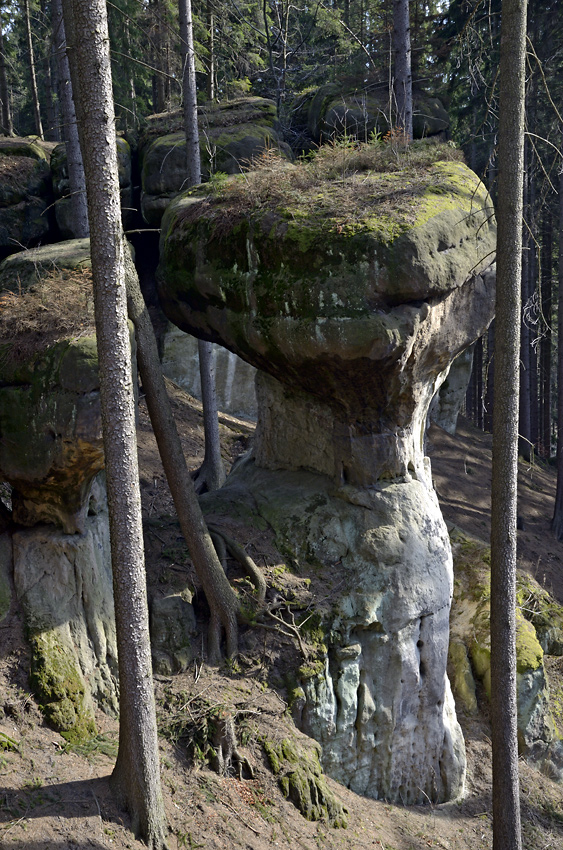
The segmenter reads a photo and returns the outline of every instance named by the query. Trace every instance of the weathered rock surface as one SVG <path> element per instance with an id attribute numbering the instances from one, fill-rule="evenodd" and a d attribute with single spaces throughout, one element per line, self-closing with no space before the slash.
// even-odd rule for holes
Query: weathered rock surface
<path id="1" fill-rule="evenodd" d="M 49 165 L 45 153 L 39 145 L 27 139 L 1 139 L 0 144 L 0 257 L 19 251 L 24 247 L 31 247 L 47 237 L 50 227 L 48 208 L 51 197 L 51 185 Z"/>
<path id="2" fill-rule="evenodd" d="M 215 344 L 214 348 L 217 403 L 219 410 L 235 416 L 255 419 L 257 414 L 256 396 L 254 383 L 256 370 L 232 352 Z M 163 336 L 161 361 L 164 374 L 195 397 L 201 400 L 201 385 L 197 339 L 170 324 Z"/>
<path id="3" fill-rule="evenodd" d="M 337 83 L 328 83 L 297 98 L 292 108 L 292 131 L 300 137 L 299 147 L 307 147 L 307 138 L 316 145 L 344 137 L 368 141 L 372 133 L 383 135 L 389 131 L 389 100 L 387 86 L 367 91 L 350 90 Z M 445 133 L 449 127 L 449 116 L 440 100 L 417 88 L 413 92 L 413 133 L 415 140 Z"/>
<path id="4" fill-rule="evenodd" d="M 311 185 L 298 169 L 279 175 L 273 202 L 245 200 L 235 190 L 197 199 L 196 193 L 172 203 L 163 222 L 160 276 L 162 302 L 170 318 L 183 329 L 221 343 L 268 374 L 258 381 L 258 420 L 253 459 L 239 465 L 227 484 L 251 495 L 290 558 L 317 564 L 329 582 L 336 574 L 341 583 L 334 611 L 324 624 L 329 643 L 321 668 L 302 674 L 303 699 L 298 714 L 302 728 L 321 742 L 326 772 L 361 793 L 407 803 L 452 799 L 464 789 L 465 752 L 446 673 L 449 614 L 453 579 L 450 543 L 433 488 L 423 444 L 427 410 L 453 359 L 482 333 L 493 315 L 494 275 L 487 268 L 496 241 L 489 198 L 475 176 L 459 162 L 434 162 L 420 183 L 410 175 L 350 175 L 347 196 L 341 184 Z M 394 194 L 400 184 L 411 198 L 403 207 Z M 353 219 L 354 193 L 362 197 L 361 215 Z"/>
<path id="5" fill-rule="evenodd" d="M 66 152 L 66 147 L 63 142 L 52 151 L 50 163 L 55 204 L 55 213 L 57 225 L 62 239 L 67 240 L 73 239 L 75 235 L 72 219 L 72 209 L 69 195 L 70 188 Z M 116 142 L 117 148 L 118 170 L 123 224 L 126 229 L 130 223 L 133 215 L 133 191 L 131 175 L 131 150 L 127 141 L 121 137 L 117 137 Z"/>
<path id="6" fill-rule="evenodd" d="M 150 605 L 150 619 L 151 643 L 154 671 L 163 675 L 184 672 L 189 666 L 193 658 L 192 642 L 196 631 L 195 615 L 191 602 L 191 594 L 186 588 L 183 592 L 173 593 L 163 596 L 155 595 L 152 599 Z"/>
<path id="7" fill-rule="evenodd" d="M 199 110 L 200 146 L 203 179 L 207 180 L 211 174 L 219 172 L 234 174 L 249 168 L 254 160 L 269 149 L 276 149 L 291 158 L 289 147 L 278 137 L 276 108 L 274 102 L 258 97 L 249 97 L 218 104 L 209 104 Z M 140 142 L 142 177 L 142 191 L 141 206 L 143 217 L 147 223 L 159 227 L 162 216 L 170 201 L 186 187 L 186 151 L 182 114 L 178 112 L 154 116 L 148 119 L 149 126 Z"/>
<path id="8" fill-rule="evenodd" d="M 106 711 L 115 715 L 118 709 L 117 684 L 117 652 L 114 617 L 108 516 L 103 477 L 94 482 L 83 534 L 66 534 L 50 526 L 39 526 L 33 529 L 16 531 L 13 536 L 14 580 L 17 595 L 22 604 L 33 652 L 31 680 L 44 708 L 48 720 L 70 740 L 91 736 L 95 731 L 93 699 Z"/>
<path id="9" fill-rule="evenodd" d="M 560 654 L 559 638 L 551 642 L 563 620 L 563 610 L 531 576 L 521 572 L 518 578 L 518 594 L 516 650 L 517 660 L 518 742 L 520 755 L 558 781 L 563 781 L 563 747 L 552 714 L 549 682 L 544 662 L 544 651 L 540 638 L 549 654 Z M 449 654 L 449 662 L 458 710 L 474 713 L 477 708 L 474 674 L 483 683 L 486 694 L 490 697 L 491 687 L 490 648 L 490 549 L 486 544 L 468 537 L 457 529 L 451 531 L 455 557 L 455 587 L 451 618 L 451 640 Z M 551 621 L 553 632 L 545 629 L 546 621 Z"/>
<path id="10" fill-rule="evenodd" d="M 0 339 L 0 349 L 3 355 L 0 361 L 0 474 L 12 487 L 13 518 L 16 523 L 30 526 L 40 523 L 54 523 L 68 534 L 84 532 L 91 482 L 104 465 L 96 340 L 93 332 L 92 301 L 89 282 L 79 278 L 79 290 L 72 303 L 65 303 L 64 292 L 66 275 L 89 268 L 89 240 L 73 240 L 66 243 L 34 249 L 6 259 L 0 268 L 0 289 L 30 295 L 30 311 L 41 311 L 41 299 L 49 300 L 50 287 L 56 287 L 60 300 L 53 318 L 59 323 L 60 332 L 49 338 L 50 328 L 36 327 L 34 315 L 26 325 L 21 316 L 22 334 Z M 34 302 L 32 289 L 41 283 L 45 287 Z M 27 340 L 20 356 L 16 356 L 24 335 Z"/>
<path id="11" fill-rule="evenodd" d="M 473 366 L 473 354 L 474 346 L 470 346 L 456 357 L 451 365 L 446 378 L 432 401 L 429 412 L 429 419 L 450 434 L 455 435 L 458 417 L 464 401 Z"/>

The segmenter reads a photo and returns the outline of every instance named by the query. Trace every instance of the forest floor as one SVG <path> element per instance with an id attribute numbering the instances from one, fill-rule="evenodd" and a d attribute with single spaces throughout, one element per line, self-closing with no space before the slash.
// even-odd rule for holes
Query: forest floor
<path id="1" fill-rule="evenodd" d="M 289 735 L 299 736 L 288 717 L 283 668 L 292 663 L 296 648 L 273 633 L 249 629 L 242 633 L 240 662 L 213 670 L 195 660 L 185 674 L 156 678 L 155 685 L 159 719 L 163 793 L 170 830 L 170 848 L 226 848 L 262 850 L 284 846 L 304 850 L 422 850 L 431 846 L 448 850 L 475 850 L 492 847 L 490 742 L 485 699 L 478 719 L 459 716 L 466 739 L 468 766 L 467 793 L 462 802 L 405 808 L 360 797 L 328 779 L 328 785 L 348 810 L 348 828 L 338 829 L 305 820 L 292 803 L 284 798 L 264 756 L 263 739 L 280 740 Z M 100 713 L 98 738 L 80 747 L 72 747 L 45 725 L 28 686 L 29 653 L 24 638 L 21 613 L 15 603 L 7 619 L 0 626 L 0 731 L 16 743 L 0 751 L 0 847 L 21 850 L 80 850 L 108 848 L 139 850 L 143 847 L 130 833 L 128 816 L 116 806 L 108 783 L 117 750 L 118 722 Z M 488 539 L 491 439 L 461 421 L 456 438 L 432 427 L 428 446 L 435 481 L 446 519 L 472 536 Z M 142 402 L 138 434 L 144 518 L 147 530 L 147 568 L 150 593 L 193 581 L 144 406 Z M 555 489 L 555 470 L 537 464 L 521 466 L 519 512 L 525 524 L 519 535 L 521 563 L 563 603 L 563 545 L 554 541 L 548 529 Z M 521 761 L 523 836 L 526 850 L 563 849 L 563 789 Z M 236 705 L 241 752 L 254 767 L 254 778 L 240 779 L 213 773 L 204 756 L 208 712 Z M 203 430 L 200 405 L 180 390 L 172 388 L 173 403 L 188 463 L 195 468 L 202 458 Z M 270 579 L 293 581 L 295 595 L 304 592 L 298 578 L 282 570 L 281 561 L 266 533 L 250 528 L 246 546 Z M 247 447 L 253 429 L 246 422 L 222 416 L 221 427 L 225 458 L 228 462 Z"/>

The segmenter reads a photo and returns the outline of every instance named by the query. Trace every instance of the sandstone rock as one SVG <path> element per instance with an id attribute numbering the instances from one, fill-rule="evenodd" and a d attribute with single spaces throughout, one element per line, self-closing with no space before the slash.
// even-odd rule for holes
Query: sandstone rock
<path id="1" fill-rule="evenodd" d="M 516 645 L 517 664 L 518 742 L 520 755 L 558 781 L 563 781 L 563 749 L 551 712 L 549 684 L 544 663 L 544 653 L 533 624 L 535 606 L 540 612 L 546 602 L 560 618 L 563 611 L 530 576 L 519 572 L 519 604 L 525 603 L 525 609 L 517 608 L 516 615 L 517 630 Z M 488 697 L 491 690 L 490 649 L 490 550 L 485 544 L 468 537 L 454 528 L 451 536 L 454 542 L 455 588 L 451 619 L 451 645 L 460 656 L 462 651 L 468 652 L 474 673 L 482 681 Z M 458 699 L 466 710 L 473 711 L 473 698 L 468 671 L 466 683 L 461 676 L 454 678 L 456 702 Z M 523 609 L 531 620 L 525 619 Z M 449 660 L 453 661 L 451 648 Z"/>
<path id="2" fill-rule="evenodd" d="M 196 629 L 195 616 L 191 602 L 191 594 L 186 590 L 181 593 L 173 593 L 162 597 L 155 595 L 151 601 L 150 614 L 151 643 L 153 659 L 153 669 L 158 673 L 165 675 L 183 672 L 187 669 L 193 659 L 192 642 Z"/>
<path id="3" fill-rule="evenodd" d="M 12 543 L 11 534 L 3 532 L 0 536 L 0 622 L 5 619 L 10 609 L 12 597 L 12 584 L 13 566 Z"/>
<path id="4" fill-rule="evenodd" d="M 39 282 L 47 275 L 55 271 L 80 271 L 91 268 L 89 239 L 76 239 L 38 247 L 31 250 L 13 254 L 2 262 L 0 266 L 0 291 L 22 292 Z"/>
<path id="5" fill-rule="evenodd" d="M 0 145 L 0 257 L 19 251 L 24 247 L 33 245 L 46 237 L 50 229 L 50 221 L 48 211 L 51 195 L 51 186 L 49 166 L 44 153 L 40 146 L 33 142 L 25 139 L 2 139 Z"/>
<path id="6" fill-rule="evenodd" d="M 253 161 L 269 149 L 274 149 L 291 159 L 289 147 L 280 140 L 276 129 L 277 119 L 275 105 L 272 101 L 256 97 L 240 99 L 219 104 L 209 104 L 199 111 L 200 145 L 203 181 L 219 171 L 228 174 L 238 173 L 251 167 Z M 143 217 L 149 225 L 159 226 L 162 216 L 170 201 L 186 187 L 186 160 L 185 137 L 181 112 L 154 116 L 140 143 L 142 174 L 142 195 L 141 204 Z"/>
<path id="7" fill-rule="evenodd" d="M 389 131 L 389 101 L 387 87 L 365 91 L 347 89 L 338 83 L 327 83 L 319 88 L 297 98 L 292 110 L 292 130 L 303 130 L 316 145 L 345 136 L 367 142 L 373 133 L 382 136 Z M 444 134 L 450 125 L 448 114 L 440 100 L 419 89 L 413 90 L 413 137 L 419 139 Z"/>
<path id="8" fill-rule="evenodd" d="M 69 182 L 65 143 L 56 146 L 51 155 L 50 163 L 55 203 L 55 214 L 58 228 L 62 238 L 66 240 L 72 240 L 75 234 L 73 226 L 71 204 L 69 196 Z M 123 223 L 126 230 L 132 220 L 134 212 L 132 208 L 133 200 L 133 194 L 131 174 L 131 150 L 127 141 L 121 137 L 116 138 L 118 165 L 118 171 Z"/>
<path id="9" fill-rule="evenodd" d="M 454 435 L 456 431 L 458 416 L 464 401 L 473 365 L 473 346 L 471 346 L 456 357 L 452 363 L 446 378 L 432 401 L 429 412 L 429 419 L 448 433 Z"/>
<path id="10" fill-rule="evenodd" d="M 216 388 L 218 409 L 231 415 L 255 419 L 257 412 L 254 382 L 256 370 L 233 353 L 220 346 L 214 345 L 214 352 L 216 367 Z M 201 400 L 201 387 L 197 339 L 170 324 L 163 337 L 162 344 L 162 367 L 164 374 L 195 397 Z"/>
<path id="11" fill-rule="evenodd" d="M 107 712 L 115 715 L 118 709 L 117 688 L 117 653 L 114 618 L 108 516 L 105 507 L 105 488 L 102 480 L 95 481 L 91 509 L 101 511 L 86 517 L 84 534 L 66 534 L 50 526 L 40 526 L 33 529 L 16 531 L 13 536 L 14 558 L 14 581 L 17 595 L 23 607 L 33 652 L 32 669 L 32 683 L 45 707 L 47 717 L 69 740 L 92 735 L 95 731 L 92 698 Z"/>
<path id="12" fill-rule="evenodd" d="M 0 267 L 0 288 L 22 294 L 21 303 L 16 299 L 13 310 L 19 310 L 16 330 L 11 334 L 9 324 L 0 343 L 3 355 L 0 362 L 0 473 L 12 488 L 13 521 L 21 524 L 54 523 L 70 534 L 84 531 L 92 480 L 104 465 L 96 341 L 93 331 L 93 306 L 90 281 L 80 276 L 67 302 L 64 298 L 65 287 L 71 292 L 71 278 L 75 273 L 89 268 L 89 240 L 74 240 L 68 243 L 31 250 L 9 258 Z M 58 292 L 53 314 L 47 323 L 42 317 L 47 309 L 43 304 L 53 300 L 52 289 Z M 21 304 L 27 305 L 30 315 L 23 315 Z"/>

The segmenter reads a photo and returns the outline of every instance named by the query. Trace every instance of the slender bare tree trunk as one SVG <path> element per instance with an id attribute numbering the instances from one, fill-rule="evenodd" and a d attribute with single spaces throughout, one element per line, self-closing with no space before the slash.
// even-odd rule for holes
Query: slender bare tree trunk
<path id="1" fill-rule="evenodd" d="M 558 420 L 557 443 L 557 485 L 554 512 L 552 523 L 552 531 L 558 540 L 563 540 L 563 166 L 559 174 L 559 229 L 558 290 L 558 354 L 557 363 L 558 391 Z"/>
<path id="2" fill-rule="evenodd" d="M 498 174 L 497 288 L 495 350 L 495 400 L 493 424 L 493 451 L 491 529 L 491 710 L 493 770 L 493 850 L 521 850 L 517 730 L 515 623 L 516 584 L 518 422 L 521 280 L 526 22 L 526 0 L 503 0 L 501 35 Z"/>
<path id="3" fill-rule="evenodd" d="M 43 132 L 40 109 L 36 78 L 35 62 L 35 58 L 32 39 L 31 22 L 30 17 L 29 0 L 23 0 L 23 11 L 25 23 L 26 36 L 30 67 L 31 92 L 32 98 L 36 134 L 43 140 Z"/>
<path id="4" fill-rule="evenodd" d="M 60 98 L 63 123 L 63 135 L 65 142 L 69 178 L 73 228 L 75 237 L 79 238 L 89 236 L 89 228 L 85 176 L 78 134 L 78 130 L 69 65 L 66 48 L 66 39 L 61 0 L 52 0 L 53 32 L 55 52 L 57 60 Z"/>
<path id="5" fill-rule="evenodd" d="M 397 126 L 403 130 L 406 141 L 412 140 L 413 131 L 412 127 L 413 115 L 412 92 L 411 53 L 409 7 L 409 0 L 393 0 L 393 36 L 395 96 L 397 107 Z"/>
<path id="6" fill-rule="evenodd" d="M 540 443 L 542 456 L 549 460 L 551 453 L 551 373 L 552 351 L 552 333 L 551 328 L 552 314 L 552 220 L 550 211 L 547 204 L 543 211 L 542 221 L 541 278 L 541 294 L 542 314 L 545 325 L 545 330 L 542 336 L 540 347 L 540 373 L 541 381 L 540 394 L 541 398 L 540 407 Z"/>
<path id="7" fill-rule="evenodd" d="M 186 157 L 187 177 L 185 189 L 201 183 L 201 167 L 199 141 L 195 63 L 195 57 L 193 37 L 193 26 L 191 0 L 179 0 L 179 16 L 183 74 L 182 81 L 184 128 L 186 139 Z"/>
<path id="8" fill-rule="evenodd" d="M 211 0 L 207 0 L 207 17 L 209 63 L 207 81 L 207 96 L 209 101 L 215 101 L 215 82 L 216 68 L 215 45 L 215 18 L 212 7 Z"/>
<path id="9" fill-rule="evenodd" d="M 109 45 L 105 0 L 63 0 L 70 61 L 78 114 L 81 146 L 87 180 L 88 206 L 91 229 L 91 251 L 109 512 L 120 689 L 120 728 L 118 756 L 112 779 L 114 787 L 132 815 L 133 830 L 155 850 L 166 847 L 166 824 L 160 784 L 156 719 L 151 664 L 136 437 L 135 414 L 125 283 L 126 244 L 122 230 Z"/>
<path id="10" fill-rule="evenodd" d="M 14 131 L 12 121 L 6 67 L 6 59 L 4 49 L 4 42 L 1 22 L 0 18 L 0 105 L 1 109 L 0 114 L 0 133 L 7 136 L 12 136 Z"/>
<path id="11" fill-rule="evenodd" d="M 198 349 L 204 421 L 205 445 L 204 461 L 196 477 L 196 490 L 201 493 L 217 489 L 223 485 L 226 477 L 222 460 L 218 422 L 218 413 L 216 393 L 215 368 L 215 356 L 212 344 L 202 340 L 198 340 Z"/>

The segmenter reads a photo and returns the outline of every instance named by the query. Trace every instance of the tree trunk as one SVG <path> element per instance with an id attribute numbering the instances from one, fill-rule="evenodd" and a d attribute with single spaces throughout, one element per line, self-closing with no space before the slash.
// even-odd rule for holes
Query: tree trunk
<path id="1" fill-rule="evenodd" d="M 201 167 L 197 110 L 197 98 L 191 0 L 179 0 L 179 14 L 183 72 L 183 109 L 187 159 L 186 166 L 186 187 L 201 184 Z M 198 346 L 204 420 L 205 440 L 205 457 L 196 479 L 196 490 L 201 493 L 219 488 L 224 483 L 225 475 L 221 457 L 215 386 L 215 370 L 211 344 L 199 340 Z"/>
<path id="2" fill-rule="evenodd" d="M 237 619 L 239 608 L 238 600 L 227 579 L 218 558 L 204 521 L 191 477 L 186 464 L 162 374 L 153 327 L 140 290 L 130 274 L 128 280 L 128 307 L 130 317 L 135 327 L 138 350 L 138 363 L 151 421 L 183 534 L 186 540 L 193 563 L 204 590 L 211 612 L 208 645 L 208 655 L 213 662 L 220 658 L 220 630 L 222 624 L 226 632 L 227 655 L 236 655 L 238 638 Z"/>
<path id="3" fill-rule="evenodd" d="M 197 100 L 194 45 L 193 40 L 193 26 L 191 0 L 179 0 L 179 17 L 183 75 L 182 80 L 184 127 L 186 139 L 186 147 L 187 167 L 185 188 L 201 184 L 201 172 L 197 110 Z"/>
<path id="4" fill-rule="evenodd" d="M 520 362 L 519 422 L 519 454 L 525 459 L 529 461 L 532 453 L 530 406 L 531 398 L 531 384 L 530 380 L 531 364 L 530 352 L 531 344 L 531 338 L 530 327 L 523 308 L 522 314 L 521 331 Z M 527 162 L 529 154 L 525 144 L 524 157 L 524 182 L 523 203 L 524 217 L 522 263 L 522 301 L 524 308 L 530 296 L 530 278 L 529 255 L 530 239 L 528 229 L 529 208 L 528 197 Z"/>
<path id="5" fill-rule="evenodd" d="M 62 0 L 52 0 L 53 32 L 55 51 L 57 59 L 60 98 L 69 178 L 73 228 L 75 237 L 80 238 L 89 236 L 89 227 L 85 176 L 79 140 L 76 114 L 66 46 L 65 26 L 62 9 Z"/>
<path id="6" fill-rule="evenodd" d="M 1 108 L 0 115 L 0 133 L 7 136 L 11 136 L 14 134 L 12 121 L 6 67 L 6 59 L 4 49 L 4 41 L 1 22 L 0 18 L 0 104 Z"/>
<path id="7" fill-rule="evenodd" d="M 114 787 L 131 813 L 134 831 L 154 850 L 166 847 L 166 825 L 160 783 L 155 706 L 152 677 L 143 547 L 143 535 L 137 459 L 135 416 L 125 284 L 126 246 L 122 230 L 109 45 L 105 0 L 63 0 L 74 89 L 80 121 L 79 130 L 87 182 L 89 215 L 91 226 L 91 251 L 109 512 L 120 689 L 120 728 L 118 756 L 112 779 Z"/>
<path id="8" fill-rule="evenodd" d="M 559 174 L 559 227 L 558 290 L 558 342 L 557 365 L 558 389 L 557 474 L 557 485 L 554 512 L 552 523 L 552 530 L 558 540 L 563 540 L 563 167 Z"/>
<path id="9" fill-rule="evenodd" d="M 486 432 L 492 433 L 493 427 L 494 393 L 494 379 L 495 377 L 494 356 L 495 322 L 494 319 L 488 329 L 487 338 L 486 369 L 486 383 L 483 422 L 483 427 Z"/>
<path id="10" fill-rule="evenodd" d="M 540 351 L 541 401 L 540 409 L 541 437 L 540 443 L 542 456 L 549 460 L 551 453 L 551 371 L 552 337 L 551 327 L 552 315 L 552 252 L 551 248 L 552 232 L 552 218 L 547 205 L 543 211 L 542 230 L 541 296 L 544 331 L 542 335 Z"/>
<path id="11" fill-rule="evenodd" d="M 215 45 L 215 18 L 210 0 L 208 0 L 207 5 L 208 48 L 209 53 L 207 83 L 207 97 L 210 102 L 215 101 L 215 82 L 216 68 Z"/>
<path id="12" fill-rule="evenodd" d="M 198 349 L 204 422 L 205 444 L 205 454 L 203 463 L 196 477 L 196 490 L 200 493 L 215 490 L 222 486 L 226 478 L 221 455 L 215 380 L 215 357 L 212 344 L 198 339 Z"/>
<path id="13" fill-rule="evenodd" d="M 495 349 L 495 400 L 493 424 L 493 454 L 491 520 L 491 712 L 493 768 L 493 850 L 521 850 L 517 730 L 515 623 L 516 589 L 518 423 L 518 408 L 522 211 L 526 25 L 526 0 L 503 0 L 500 57 L 500 102 L 499 106 L 497 280 Z"/>
<path id="14" fill-rule="evenodd" d="M 40 111 L 40 107 L 37 87 L 35 65 L 35 59 L 33 47 L 31 25 L 29 5 L 29 0 L 23 0 L 23 9 L 25 24 L 27 46 L 29 59 L 30 73 L 30 84 L 34 115 L 35 130 L 39 138 L 43 139 L 43 131 Z"/>
<path id="15" fill-rule="evenodd" d="M 409 14 L 409 0 L 393 0 L 393 36 L 395 96 L 397 108 L 397 127 L 402 130 L 407 141 L 412 140 L 412 126 L 413 114 L 412 91 L 411 52 Z"/>

